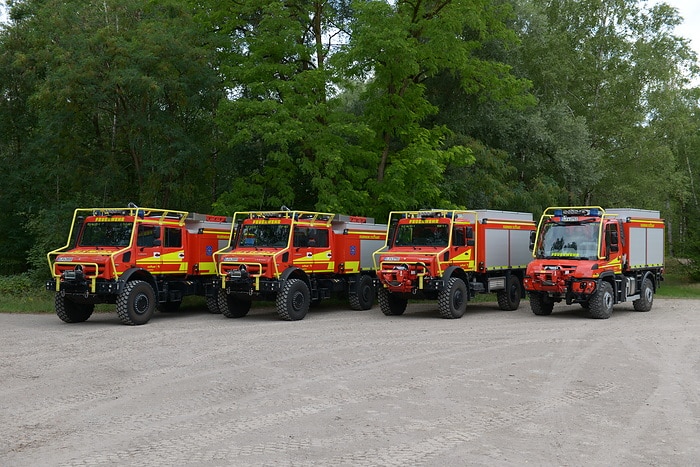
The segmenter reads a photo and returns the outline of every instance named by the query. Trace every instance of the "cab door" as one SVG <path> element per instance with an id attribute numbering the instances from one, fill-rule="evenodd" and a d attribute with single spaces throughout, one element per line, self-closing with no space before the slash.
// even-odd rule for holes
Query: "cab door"
<path id="1" fill-rule="evenodd" d="M 328 227 L 313 227 L 297 226 L 294 228 L 293 241 L 293 261 L 294 265 L 302 269 L 308 273 L 313 273 L 330 272 L 334 270 L 334 260 L 332 256 L 332 250 L 330 246 L 330 232 Z"/>
<path id="2" fill-rule="evenodd" d="M 153 273 L 158 273 L 161 269 L 162 260 L 161 259 L 162 252 L 161 227 L 156 225 L 146 224 L 140 223 L 137 228 L 136 249 L 135 253 L 137 266 L 145 269 Z"/>
<path id="3" fill-rule="evenodd" d="M 183 233 L 182 229 L 178 227 L 166 227 L 162 228 L 161 264 L 161 272 L 165 274 L 183 274 L 187 273 L 188 265 L 188 259 L 186 255 L 182 237 Z"/>
<path id="4" fill-rule="evenodd" d="M 473 226 L 464 224 L 458 224 L 453 227 L 452 238 L 452 244 L 449 255 L 450 259 L 449 264 L 454 265 L 466 270 L 470 271 L 475 269 L 474 252 L 475 243 L 474 238 L 474 230 Z"/>

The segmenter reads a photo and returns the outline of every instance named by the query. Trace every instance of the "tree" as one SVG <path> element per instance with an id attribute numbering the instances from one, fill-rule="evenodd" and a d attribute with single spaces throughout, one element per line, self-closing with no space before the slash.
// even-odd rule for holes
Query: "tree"
<path id="1" fill-rule="evenodd" d="M 524 71 L 533 81 L 537 96 L 547 106 L 555 105 L 568 109 L 573 117 L 583 119 L 590 135 L 589 151 L 579 151 L 578 163 L 575 156 L 569 165 L 580 173 L 573 179 L 582 189 L 577 197 L 579 202 L 659 208 L 669 196 L 664 180 L 676 165 L 668 159 L 674 155 L 654 141 L 655 135 L 649 124 L 663 102 L 673 98 L 678 89 L 688 85 L 695 59 L 687 41 L 672 35 L 673 28 L 680 22 L 677 11 L 665 4 L 659 4 L 647 9 L 636 0 L 617 0 L 610 2 L 595 0 L 526 0 L 519 3 L 521 10 L 523 47 L 519 69 Z"/>
<path id="2" fill-rule="evenodd" d="M 363 212 L 371 203 L 367 188 L 366 165 L 372 156 L 364 149 L 362 141 L 372 136 L 367 127 L 345 110 L 337 94 L 343 86 L 343 78 L 327 63 L 344 32 L 348 5 L 341 1 L 311 1 L 246 0 L 239 2 L 222 4 L 213 9 L 202 11 L 201 15 L 227 43 L 221 47 L 219 61 L 229 96 L 220 103 L 218 123 L 227 136 L 229 146 L 236 149 L 238 174 L 232 178 L 230 190 L 220 197 L 215 207 L 220 211 L 257 208 L 278 208 L 283 204 L 299 209 Z"/>
<path id="3" fill-rule="evenodd" d="M 12 216 L 36 218 L 40 211 L 52 212 L 53 208 L 84 205 L 124 205 L 129 201 L 178 209 L 208 209 L 212 199 L 208 183 L 214 176 L 212 135 L 214 109 L 220 98 L 217 75 L 210 65 L 212 54 L 206 43 L 208 35 L 196 26 L 190 14 L 180 3 L 167 0 L 145 2 L 136 0 L 92 2 L 27 0 L 12 3 L 10 24 L 2 33 L 3 100 L 0 104 L 0 118 L 9 136 L 1 150 L 4 158 L 11 160 L 20 181 L 5 192 L 13 201 Z"/>

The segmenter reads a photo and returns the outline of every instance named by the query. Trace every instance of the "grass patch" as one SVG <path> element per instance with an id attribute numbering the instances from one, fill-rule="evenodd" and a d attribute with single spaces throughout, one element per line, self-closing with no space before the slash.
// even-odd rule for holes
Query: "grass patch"
<path id="1" fill-rule="evenodd" d="M 667 298 L 681 298 L 700 299 L 700 283 L 693 281 L 690 277 L 690 268 L 677 259 L 671 258 L 666 261 L 664 275 L 664 280 L 657 292 L 657 296 Z"/>
<path id="2" fill-rule="evenodd" d="M 53 295 L 46 291 L 44 294 L 37 293 L 33 296 L 29 295 L 19 296 L 10 296 L 4 295 L 0 296 L 0 313 L 40 313 L 47 312 L 54 313 Z"/>

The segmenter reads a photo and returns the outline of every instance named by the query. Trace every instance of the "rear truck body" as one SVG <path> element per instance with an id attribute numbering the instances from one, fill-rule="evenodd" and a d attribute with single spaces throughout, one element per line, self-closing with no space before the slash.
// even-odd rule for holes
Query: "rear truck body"
<path id="1" fill-rule="evenodd" d="M 47 290 L 55 292 L 55 311 L 63 321 L 71 323 L 86 321 L 93 312 L 95 304 L 104 303 L 116 304 L 117 315 L 124 324 L 134 325 L 145 324 L 150 320 L 156 308 L 168 312 L 178 310 L 184 296 L 193 295 L 205 296 L 209 311 L 218 314 L 218 290 L 214 285 L 216 270 L 213 253 L 227 244 L 231 225 L 230 218 L 169 210 L 130 206 L 126 208 L 101 208 L 75 209 L 67 244 L 46 254 L 52 277 L 46 284 Z"/>
<path id="2" fill-rule="evenodd" d="M 303 211 L 274 211 L 270 212 L 239 212 L 234 214 L 229 246 L 215 253 L 220 289 L 219 306 L 224 316 L 238 318 L 247 315 L 253 300 L 274 300 L 278 314 L 283 320 L 299 320 L 305 317 L 310 305 L 335 294 L 347 295 L 352 309 L 365 310 L 372 307 L 376 293 L 376 279 L 371 253 L 385 242 L 386 225 L 374 223 L 372 218 Z"/>
<path id="3" fill-rule="evenodd" d="M 531 309 L 535 315 L 548 315 L 552 313 L 554 304 L 563 301 L 567 304 L 577 303 L 587 310 L 591 318 L 604 319 L 610 318 L 614 304 L 631 301 L 635 310 L 644 312 L 651 310 L 655 293 L 663 279 L 664 257 L 664 222 L 657 211 L 634 209 L 604 209 L 598 206 L 578 207 L 551 207 L 546 209 L 540 220 L 537 232 L 532 241 L 533 259 L 528 266 L 524 285 L 530 296 Z"/>
<path id="4" fill-rule="evenodd" d="M 402 315 L 410 298 L 437 300 L 439 313 L 444 318 L 460 318 L 466 310 L 467 302 L 478 293 L 497 293 L 499 307 L 504 310 L 516 310 L 524 293 L 522 282 L 526 266 L 530 259 L 529 239 L 536 226 L 530 213 L 487 210 L 429 210 L 392 212 L 389 217 L 389 227 L 386 244 L 373 254 L 380 284 L 378 300 L 384 315 Z"/>

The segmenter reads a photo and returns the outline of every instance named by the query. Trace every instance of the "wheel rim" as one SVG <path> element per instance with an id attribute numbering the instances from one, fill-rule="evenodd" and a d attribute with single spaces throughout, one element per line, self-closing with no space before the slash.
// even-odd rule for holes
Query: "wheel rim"
<path id="1" fill-rule="evenodd" d="M 512 284 L 510 290 L 510 298 L 511 302 L 515 302 L 518 298 L 519 293 L 518 286 L 514 284 Z"/>
<path id="2" fill-rule="evenodd" d="M 136 298 L 134 302 L 134 311 L 139 315 L 143 315 L 148 311 L 150 303 L 149 298 L 144 294 L 139 294 Z"/>
<path id="3" fill-rule="evenodd" d="M 295 311 L 297 311 L 301 309 L 303 305 L 304 301 L 304 296 L 302 292 L 297 292 L 293 295 L 292 302 L 292 306 Z"/>
<path id="4" fill-rule="evenodd" d="M 461 290 L 456 290 L 453 296 L 453 305 L 455 309 L 460 309 L 460 308 L 464 302 L 464 296 Z"/>
<path id="5" fill-rule="evenodd" d="M 370 287 L 363 287 L 361 291 L 362 300 L 365 302 L 369 301 L 371 291 Z"/>
<path id="6" fill-rule="evenodd" d="M 606 293 L 604 296 L 604 304 L 606 308 L 606 309 L 610 309 L 612 306 L 613 299 L 612 298 L 612 294 L 610 293 Z"/>
<path id="7" fill-rule="evenodd" d="M 645 289 L 645 295 L 644 293 L 647 302 L 650 303 L 652 302 L 653 298 L 653 292 L 650 286 Z"/>

